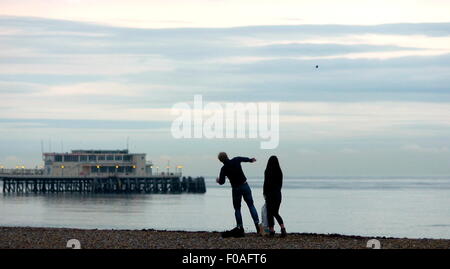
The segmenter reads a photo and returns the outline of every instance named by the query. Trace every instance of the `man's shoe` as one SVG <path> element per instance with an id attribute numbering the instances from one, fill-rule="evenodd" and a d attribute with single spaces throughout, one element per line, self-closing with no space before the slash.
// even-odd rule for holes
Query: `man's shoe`
<path id="1" fill-rule="evenodd" d="M 223 238 L 227 238 L 232 237 L 232 235 L 231 231 L 225 231 L 221 233 L 221 237 Z"/>
<path id="2" fill-rule="evenodd" d="M 238 238 L 243 237 L 245 236 L 244 229 L 241 227 L 237 227 L 231 231 L 233 231 L 233 237 Z"/>
<path id="3" fill-rule="evenodd" d="M 239 227 L 237 227 L 233 229 L 228 231 L 222 232 L 221 235 L 223 238 L 238 237 L 243 237 L 245 236 L 244 231 L 244 229 Z"/>
<path id="4" fill-rule="evenodd" d="M 255 223 L 256 233 L 258 235 L 262 235 L 263 233 L 263 228 L 262 224 L 259 224 Z"/>

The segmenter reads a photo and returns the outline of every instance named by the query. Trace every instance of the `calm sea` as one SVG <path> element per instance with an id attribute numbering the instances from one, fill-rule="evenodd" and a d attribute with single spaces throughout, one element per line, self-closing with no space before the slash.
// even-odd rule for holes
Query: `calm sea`
<path id="1" fill-rule="evenodd" d="M 285 179 L 283 190 L 283 200 L 280 212 L 285 221 L 288 232 L 323 233 L 335 233 L 351 235 L 403 237 L 416 238 L 450 238 L 450 178 L 437 177 L 421 178 L 361 178 L 313 178 Z M 220 231 L 234 227 L 234 213 L 231 201 L 231 189 L 228 183 L 223 186 L 216 185 L 214 178 L 207 178 L 207 194 L 157 195 L 99 195 L 77 194 L 22 195 L 0 194 L 0 226 L 21 226 L 113 229 L 150 229 L 203 231 Z M 261 180 L 249 179 L 256 206 L 259 212 L 263 204 Z M 243 215 L 245 228 L 250 231 L 254 230 L 247 208 L 243 202 Z"/>

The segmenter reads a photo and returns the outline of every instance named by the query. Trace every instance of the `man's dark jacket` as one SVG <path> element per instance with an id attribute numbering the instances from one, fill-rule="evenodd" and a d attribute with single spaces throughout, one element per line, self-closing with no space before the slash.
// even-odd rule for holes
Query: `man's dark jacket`
<path id="1" fill-rule="evenodd" d="M 224 163 L 223 167 L 221 169 L 219 179 L 219 184 L 222 185 L 225 183 L 225 177 L 229 177 L 228 178 L 232 187 L 237 187 L 241 185 L 246 182 L 246 178 L 244 174 L 241 166 L 241 162 L 252 162 L 252 159 L 244 157 L 235 157 L 230 160 L 226 160 Z"/>

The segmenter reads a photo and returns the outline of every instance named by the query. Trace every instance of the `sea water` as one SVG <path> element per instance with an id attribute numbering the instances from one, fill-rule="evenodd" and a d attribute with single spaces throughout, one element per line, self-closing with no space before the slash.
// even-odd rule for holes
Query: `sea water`
<path id="1" fill-rule="evenodd" d="M 377 177 L 304 177 L 284 179 L 283 196 L 280 212 L 286 225 L 288 232 L 356 235 L 419 238 L 443 238 L 450 239 L 450 177 Z M 235 222 L 229 183 L 219 187 L 215 182 L 215 178 L 206 178 L 207 190 L 206 194 L 135 194 L 131 195 L 119 194 L 88 194 L 70 193 L 48 194 L 0 194 L 0 226 L 64 227 L 98 229 L 148 229 L 202 231 L 221 231 L 235 227 Z M 264 203 L 261 179 L 249 179 L 256 207 L 259 213 Z M 242 214 L 246 231 L 254 232 L 254 227 L 246 204 L 242 200 Z"/>

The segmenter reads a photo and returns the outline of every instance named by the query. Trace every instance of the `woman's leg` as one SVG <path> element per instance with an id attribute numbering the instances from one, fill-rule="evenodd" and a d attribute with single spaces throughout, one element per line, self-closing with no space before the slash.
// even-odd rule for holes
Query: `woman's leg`
<path id="1" fill-rule="evenodd" d="M 279 210 L 281 202 L 281 199 L 276 199 L 273 203 L 273 215 L 276 219 L 279 225 L 281 226 L 283 224 L 283 220 L 279 214 Z"/>
<path id="2" fill-rule="evenodd" d="M 281 202 L 281 194 L 280 194 L 277 200 L 275 205 L 274 206 L 274 216 L 276 219 L 281 228 L 281 237 L 286 237 L 287 234 L 286 231 L 283 220 L 279 213 L 279 210 Z"/>
<path id="3" fill-rule="evenodd" d="M 274 216 L 281 228 L 284 228 L 284 223 L 282 218 L 279 214 L 278 211 Z"/>

